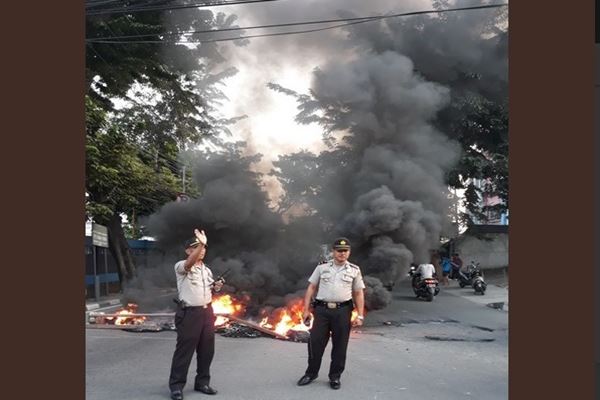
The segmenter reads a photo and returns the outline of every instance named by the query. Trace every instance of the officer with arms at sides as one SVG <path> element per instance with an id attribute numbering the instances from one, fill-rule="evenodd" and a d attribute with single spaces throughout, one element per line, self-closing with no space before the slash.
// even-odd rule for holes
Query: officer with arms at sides
<path id="1" fill-rule="evenodd" d="M 355 322 L 355 326 L 362 326 L 364 318 L 364 291 L 365 286 L 359 267 L 349 262 L 350 250 L 350 241 L 345 238 L 339 238 L 333 242 L 333 260 L 318 265 L 309 279 L 309 283 L 304 300 L 303 318 L 306 324 L 310 318 L 310 309 L 311 301 L 314 295 L 313 310 L 314 318 L 313 325 L 310 331 L 310 339 L 308 345 L 308 367 L 303 375 L 297 383 L 300 386 L 307 385 L 317 378 L 325 348 L 331 334 L 332 342 L 331 362 L 328 376 L 330 387 L 334 389 L 339 389 L 341 385 L 340 378 L 345 366 L 347 347 L 352 324 L 351 319 L 354 304 L 359 315 Z"/>
<path id="2" fill-rule="evenodd" d="M 195 351 L 197 360 L 197 369 L 195 379 L 194 390 L 213 396 L 217 391 L 209 386 L 210 376 L 209 368 L 213 358 L 215 345 L 214 326 L 215 318 L 211 304 L 212 300 L 212 290 L 219 292 L 224 282 L 223 280 L 214 281 L 212 272 L 203 261 L 206 254 L 207 238 L 204 231 L 194 230 L 195 237 L 187 242 L 185 251 L 187 258 L 176 263 L 174 267 L 177 281 L 178 297 L 176 301 L 178 305 L 175 315 L 175 324 L 177 332 L 176 348 L 173 355 L 169 380 L 169 387 L 171 391 L 171 400 L 182 400 L 184 395 L 182 391 L 187 379 L 188 370 Z"/>

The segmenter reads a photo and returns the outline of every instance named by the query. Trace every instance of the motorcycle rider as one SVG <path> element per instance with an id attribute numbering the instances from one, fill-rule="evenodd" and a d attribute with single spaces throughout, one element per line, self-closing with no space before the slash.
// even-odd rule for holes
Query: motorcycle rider
<path id="1" fill-rule="evenodd" d="M 451 260 L 452 268 L 451 279 L 457 279 L 458 281 L 460 273 L 463 266 L 463 262 L 458 253 L 454 253 Z"/>
<path id="2" fill-rule="evenodd" d="M 423 298 L 429 302 L 439 293 L 439 289 L 438 285 L 437 276 L 434 265 L 430 263 L 428 264 L 421 264 L 417 266 L 415 264 L 411 264 L 411 268 L 409 274 L 412 278 L 412 287 L 416 296 L 419 298 Z"/>
<path id="3" fill-rule="evenodd" d="M 419 284 L 424 280 L 433 278 L 436 273 L 435 268 L 433 264 L 427 263 L 429 264 L 420 264 L 417 268 L 415 272 L 417 275 L 419 279 Z"/>

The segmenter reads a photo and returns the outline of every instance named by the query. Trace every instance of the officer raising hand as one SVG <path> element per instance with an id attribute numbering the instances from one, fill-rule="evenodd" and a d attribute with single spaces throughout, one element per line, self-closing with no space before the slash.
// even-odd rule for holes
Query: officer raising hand
<path id="1" fill-rule="evenodd" d="M 176 263 L 174 267 L 177 282 L 178 296 L 175 300 L 178 306 L 175 316 L 175 324 L 177 332 L 176 348 L 173 355 L 169 380 L 169 385 L 172 400 L 183 400 L 183 389 L 186 383 L 188 372 L 194 353 L 196 353 L 197 363 L 196 374 L 194 382 L 194 390 L 213 396 L 217 391 L 209 386 L 210 380 L 210 367 L 214 354 L 215 341 L 214 334 L 214 325 L 215 317 L 211 303 L 213 291 L 218 292 L 223 285 L 223 281 L 215 281 L 211 269 L 203 262 L 207 249 L 207 235 L 202 231 L 195 229 L 193 238 L 187 241 L 184 248 L 187 258 Z"/>

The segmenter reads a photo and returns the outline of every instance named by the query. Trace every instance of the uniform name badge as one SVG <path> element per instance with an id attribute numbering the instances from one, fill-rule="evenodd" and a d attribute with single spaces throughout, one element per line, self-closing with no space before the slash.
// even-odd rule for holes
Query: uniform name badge
<path id="1" fill-rule="evenodd" d="M 337 303 L 333 302 L 327 302 L 327 308 L 332 309 L 337 308 Z"/>

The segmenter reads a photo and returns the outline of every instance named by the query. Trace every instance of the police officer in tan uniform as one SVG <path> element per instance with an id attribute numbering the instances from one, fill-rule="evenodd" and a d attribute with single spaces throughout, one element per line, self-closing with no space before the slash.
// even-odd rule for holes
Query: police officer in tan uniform
<path id="1" fill-rule="evenodd" d="M 212 395 L 218 392 L 209 386 L 210 376 L 209 368 L 213 358 L 215 341 L 214 332 L 214 324 L 215 318 L 211 304 L 212 298 L 212 291 L 220 291 L 224 281 L 214 281 L 212 271 L 204 264 L 203 260 L 206 253 L 207 239 L 205 233 L 196 229 L 194 238 L 186 243 L 186 249 L 187 259 L 177 262 L 174 267 L 177 280 L 178 298 L 178 306 L 175 316 L 175 322 L 177 333 L 176 349 L 173 356 L 169 381 L 169 386 L 172 400 L 183 400 L 183 395 L 182 391 L 187 379 L 188 370 L 195 351 L 197 359 L 197 373 L 195 379 L 194 390 Z"/>
<path id="2" fill-rule="evenodd" d="M 350 241 L 345 238 L 339 238 L 333 242 L 333 260 L 317 266 L 310 278 L 304 301 L 303 319 L 307 321 L 310 317 L 310 311 L 309 307 L 314 294 L 313 310 L 314 316 L 313 326 L 310 331 L 310 339 L 308 345 L 308 368 L 298 382 L 299 386 L 307 385 L 317 378 L 325 348 L 331 334 L 332 342 L 331 362 L 328 376 L 331 388 L 339 389 L 341 385 L 340 378 L 345 366 L 347 347 L 352 324 L 351 317 L 353 308 L 355 305 L 359 316 L 355 322 L 357 326 L 362 325 L 364 317 L 364 295 L 363 291 L 365 287 L 359 267 L 349 262 L 350 248 Z"/>

